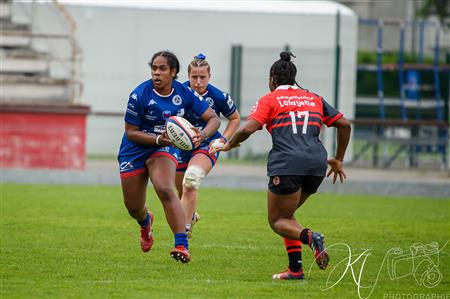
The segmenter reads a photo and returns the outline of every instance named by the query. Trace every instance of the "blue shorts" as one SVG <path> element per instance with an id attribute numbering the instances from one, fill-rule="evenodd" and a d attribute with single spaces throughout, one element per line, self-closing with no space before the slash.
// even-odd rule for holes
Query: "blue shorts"
<path id="1" fill-rule="evenodd" d="M 210 160 L 212 167 L 214 167 L 219 156 L 219 152 L 218 152 L 214 154 L 213 155 L 209 154 L 209 148 L 210 140 L 203 142 L 200 146 L 195 149 L 190 151 L 186 151 L 180 150 L 180 152 L 178 158 L 177 172 L 185 172 L 188 166 L 188 164 L 192 157 L 198 154 L 203 154 L 207 156 Z"/>
<path id="2" fill-rule="evenodd" d="M 147 170 L 145 163 L 148 159 L 153 158 L 159 156 L 165 156 L 169 158 L 177 165 L 177 159 L 179 155 L 179 150 L 176 148 L 168 146 L 163 147 L 155 146 L 156 147 L 150 146 L 144 149 L 140 147 L 134 146 L 132 148 L 128 147 L 126 151 L 121 149 L 118 156 L 118 160 L 120 172 L 120 177 L 123 178 L 131 177 L 146 172 Z"/>

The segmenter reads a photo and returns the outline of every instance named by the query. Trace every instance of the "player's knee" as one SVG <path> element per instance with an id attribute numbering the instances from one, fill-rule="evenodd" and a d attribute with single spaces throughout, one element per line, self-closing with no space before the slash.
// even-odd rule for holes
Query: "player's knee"
<path id="1" fill-rule="evenodd" d="M 202 180 L 205 176 L 205 172 L 201 167 L 194 165 L 188 167 L 185 173 L 183 180 L 183 186 L 189 188 L 198 189 L 200 185 Z"/>
<path id="2" fill-rule="evenodd" d="M 276 228 L 276 219 L 272 218 L 269 217 L 268 220 L 268 222 L 272 230 L 276 231 L 275 226 Z"/>
<path id="3" fill-rule="evenodd" d="M 154 185 L 154 187 L 155 191 L 160 199 L 161 200 L 166 200 L 171 198 L 172 193 L 174 193 L 173 187 L 169 185 L 157 184 L 158 185 Z"/>
<path id="4" fill-rule="evenodd" d="M 278 217 L 274 216 L 270 217 L 269 215 L 268 220 L 269 224 L 272 230 L 277 233 L 279 232 L 281 222 L 280 224 L 280 221 L 281 219 Z"/>

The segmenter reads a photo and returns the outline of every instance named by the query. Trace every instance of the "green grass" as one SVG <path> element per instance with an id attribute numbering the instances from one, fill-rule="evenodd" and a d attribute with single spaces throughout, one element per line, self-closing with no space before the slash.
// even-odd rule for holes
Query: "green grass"
<path id="1" fill-rule="evenodd" d="M 202 217 L 194 231 L 194 238 L 190 243 L 193 261 L 186 265 L 177 263 L 168 256 L 174 239 L 163 216 L 160 204 L 152 190 L 148 196 L 148 204 L 157 219 L 154 226 L 155 243 L 151 253 L 145 254 L 139 250 L 137 224 L 130 219 L 123 205 L 120 187 L 20 185 L 4 184 L 1 193 L 1 298 L 314 298 L 358 298 L 357 288 L 349 271 L 342 281 L 328 291 L 323 291 L 328 275 L 335 281 L 344 268 L 332 273 L 333 267 L 348 255 L 343 246 L 330 248 L 331 266 L 324 272 L 314 265 L 310 249 L 304 248 L 303 258 L 306 277 L 304 281 L 272 281 L 271 275 L 288 265 L 281 239 L 269 229 L 266 219 L 265 192 L 236 191 L 204 189 L 200 193 L 200 204 L 198 210 Z M 434 241 L 441 247 L 450 239 L 449 201 L 418 198 L 393 198 L 377 196 L 349 196 L 318 194 L 310 199 L 296 214 L 304 225 L 326 233 L 328 245 L 343 241 L 350 246 L 353 254 L 360 254 L 366 249 L 371 250 L 363 271 L 362 284 L 366 286 L 374 283 L 383 259 L 390 248 L 401 247 L 407 254 L 411 245 L 416 242 L 427 244 Z M 370 298 L 388 298 L 386 294 L 448 294 L 450 281 L 450 243 L 440 252 L 438 269 L 443 278 L 433 289 L 418 285 L 411 275 L 390 280 L 385 263 L 381 269 L 378 281 Z M 399 263 L 398 273 L 408 274 L 412 263 L 405 261 Z M 367 298 L 368 290 L 363 288 L 361 296 Z M 361 259 L 354 265 L 356 270 L 361 268 Z M 423 273 L 425 264 L 418 269 Z"/>

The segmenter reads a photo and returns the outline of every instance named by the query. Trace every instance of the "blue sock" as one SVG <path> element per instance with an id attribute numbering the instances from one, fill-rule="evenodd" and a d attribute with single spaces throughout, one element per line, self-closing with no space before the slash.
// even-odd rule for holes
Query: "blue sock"
<path id="1" fill-rule="evenodd" d="M 185 233 L 177 233 L 174 235 L 175 241 L 175 247 L 178 246 L 182 245 L 183 246 L 187 249 L 188 249 L 188 243 L 187 234 Z"/>
<path id="2" fill-rule="evenodd" d="M 146 227 L 150 221 L 150 217 L 148 212 L 145 219 L 146 220 L 138 221 L 137 221 L 140 226 L 142 227 Z"/>

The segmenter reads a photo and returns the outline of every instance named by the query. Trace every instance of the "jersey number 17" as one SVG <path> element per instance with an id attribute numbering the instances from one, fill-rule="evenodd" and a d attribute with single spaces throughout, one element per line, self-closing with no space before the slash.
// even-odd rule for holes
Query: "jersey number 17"
<path id="1" fill-rule="evenodd" d="M 292 112 L 289 112 L 291 118 L 293 134 L 297 134 L 297 125 L 296 118 L 298 117 L 299 119 L 303 117 L 304 117 L 304 119 L 302 127 L 302 134 L 306 134 L 308 125 L 309 113 L 309 111 L 297 111 L 297 113 L 294 112 L 294 111 L 290 111 Z"/>

